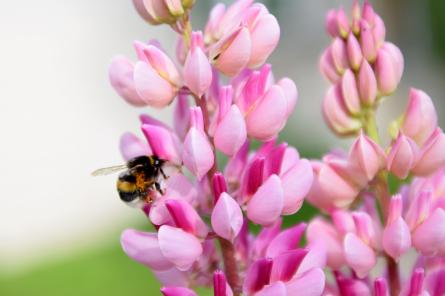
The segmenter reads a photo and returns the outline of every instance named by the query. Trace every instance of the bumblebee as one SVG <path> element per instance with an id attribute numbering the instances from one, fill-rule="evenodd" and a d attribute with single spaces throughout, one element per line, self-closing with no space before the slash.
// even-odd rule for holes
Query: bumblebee
<path id="1" fill-rule="evenodd" d="M 155 191 L 163 195 L 163 191 L 159 182 L 161 175 L 164 179 L 168 178 L 164 172 L 163 167 L 166 161 L 154 155 L 152 156 L 139 156 L 129 160 L 126 164 L 122 165 L 104 168 L 97 170 L 92 173 L 92 176 L 105 175 L 124 170 L 119 176 L 117 182 L 117 190 L 121 200 L 130 205 L 140 205 L 141 203 L 152 203 Z"/>

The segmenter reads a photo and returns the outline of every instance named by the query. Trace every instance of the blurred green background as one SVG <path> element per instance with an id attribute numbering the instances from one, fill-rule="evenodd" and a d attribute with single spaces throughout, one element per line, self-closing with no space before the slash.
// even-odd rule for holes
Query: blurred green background
<path id="1" fill-rule="evenodd" d="M 159 286 L 149 270 L 127 258 L 120 248 L 119 240 L 120 232 L 127 227 L 147 229 L 147 222 L 143 216 L 123 209 L 116 220 L 113 213 L 101 213 L 96 217 L 103 225 L 87 235 L 76 233 L 74 241 L 58 245 L 54 249 L 47 247 L 33 254 L 34 241 L 22 240 L 23 252 L 13 256 L 1 248 L 10 238 L 0 232 L 0 249 L 4 262 L 0 261 L 0 295 L 10 296 L 29 295 L 152 295 L 159 294 Z M 318 106 L 321 101 L 324 85 L 321 76 L 317 71 L 317 60 L 319 54 L 329 41 L 323 32 L 324 15 L 328 9 L 340 5 L 350 7 L 352 1 L 304 0 L 264 1 L 279 20 L 282 31 L 281 43 L 271 59 L 275 72 L 282 76 L 287 75 L 295 79 L 300 90 L 300 101 L 295 114 L 283 133 L 282 138 L 299 149 L 303 157 L 317 157 L 328 150 L 332 145 L 347 146 L 349 141 L 338 141 L 328 132 L 321 119 Z M 386 21 L 388 39 L 400 46 L 406 58 L 405 77 L 401 86 L 401 100 L 405 100 L 407 90 L 413 81 L 428 89 L 438 106 L 443 106 L 443 80 L 445 53 L 445 2 L 441 0 L 418 1 L 392 0 L 388 1 L 374 1 L 377 10 Z M 106 61 L 115 53 L 124 48 L 127 52 L 131 52 L 131 39 L 148 39 L 152 36 L 136 28 L 147 26 L 137 19 L 130 0 L 117 2 L 95 1 L 93 13 L 87 9 L 91 1 L 68 1 L 70 8 L 80 8 L 73 13 L 78 19 L 79 24 L 85 23 L 84 17 L 89 17 L 91 22 L 82 29 L 81 34 L 90 34 L 99 28 L 103 32 L 111 32 L 102 41 L 125 40 L 124 44 L 109 47 L 109 52 L 101 53 L 100 67 L 94 77 L 101 89 L 110 88 L 106 81 Z M 83 56 L 93 47 L 101 45 L 101 35 L 94 35 L 96 44 L 89 45 L 74 43 L 66 45 L 83 54 L 76 57 L 84 71 L 90 71 L 92 63 L 83 63 Z M 209 9 L 215 1 L 197 0 L 197 7 L 194 13 L 195 26 L 204 24 Z M 64 30 L 64 18 L 55 18 L 59 13 L 53 0 L 46 0 L 48 11 L 39 17 L 59 26 Z M 299 213 L 286 219 L 286 226 L 307 219 L 314 213 L 314 209 L 306 205 Z M 127 107 L 122 104 L 114 106 L 104 112 L 100 120 L 110 122 L 120 117 L 119 112 Z M 22 10 L 12 22 L 31 28 L 34 22 L 22 17 Z M 397 101 L 388 105 L 392 117 L 401 111 L 401 103 Z M 155 37 L 173 43 L 171 37 L 165 37 L 169 30 L 161 29 L 161 33 Z M 110 193 L 114 184 L 113 178 L 100 181 L 101 186 L 108 186 Z M 55 30 L 54 26 L 37 27 L 42 35 Z M 15 226 L 9 221 L 0 220 L 5 230 Z M 117 144 L 107 150 L 118 159 Z M 89 132 L 91 137 L 98 138 L 104 129 Z M 93 186 L 88 178 L 88 183 L 74 182 L 76 186 Z M 82 152 L 93 159 L 100 153 Z M 80 207 L 88 208 L 91 204 L 79 200 Z M 0 9 L 6 15 L 9 7 L 4 3 Z M 7 41 L 14 48 L 15 36 Z M 129 125 L 127 119 L 125 128 L 136 128 L 136 124 Z M 59 191 L 70 190 L 68 186 L 60 186 Z M 109 11 L 115 19 L 105 18 Z M 165 116 L 168 122 L 170 116 L 163 113 L 157 117 Z M 113 131 L 111 137 L 118 138 L 119 134 Z M 210 295 L 209 291 L 201 291 L 201 295 Z M 78 214 L 76 221 L 81 221 L 83 216 Z M 15 10 L 27 9 L 25 4 Z M 94 90 L 92 86 L 87 86 L 86 91 Z M 115 194 L 105 197 L 118 199 Z M 97 110 L 108 109 L 105 104 Z M 89 105 L 84 104 L 80 108 L 88 109 Z M 104 155 L 101 163 L 108 163 Z M 25 258 L 28 251 L 34 255 Z M 88 100 L 101 100 L 100 96 Z M 57 225 L 58 221 L 54 220 L 51 225 Z M 83 172 L 91 168 L 82 167 Z M 45 246 L 50 246 L 52 242 L 46 242 Z M 93 146 L 101 146 L 99 141 Z M 106 187 L 101 187 L 94 190 L 102 190 Z M 381 120 L 386 121 L 384 113 Z M 74 161 L 82 162 L 80 157 Z M 55 76 L 60 74 L 54 69 Z M 100 16 L 100 21 L 94 22 Z"/>

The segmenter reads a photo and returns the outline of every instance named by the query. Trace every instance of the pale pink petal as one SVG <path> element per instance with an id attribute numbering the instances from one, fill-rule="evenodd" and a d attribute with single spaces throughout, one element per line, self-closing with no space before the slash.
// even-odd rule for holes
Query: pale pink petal
<path id="1" fill-rule="evenodd" d="M 355 166 L 366 176 L 368 181 L 371 181 L 375 177 L 379 170 L 385 167 L 385 154 L 382 148 L 376 143 L 363 133 L 362 132 L 352 145 L 349 155 L 349 161 Z"/>
<path id="2" fill-rule="evenodd" d="M 272 282 L 281 281 L 286 282 L 292 279 L 294 276 L 301 263 L 305 257 L 307 255 L 308 251 L 304 249 L 295 249 L 297 250 L 288 251 L 281 254 L 277 256 L 273 259 L 273 263 L 272 268 L 270 281 Z"/>
<path id="3" fill-rule="evenodd" d="M 256 296 L 286 296 L 288 295 L 286 289 L 286 287 L 284 283 L 280 281 L 278 281 L 266 286 L 260 291 L 254 294 Z"/>
<path id="4" fill-rule="evenodd" d="M 135 157 L 145 155 L 145 156 L 152 155 L 152 152 L 148 144 L 140 139 L 135 135 L 131 133 L 127 133 L 123 134 L 120 139 L 120 150 L 122 155 L 125 160 L 129 160 Z"/>
<path id="5" fill-rule="evenodd" d="M 232 105 L 229 111 L 225 115 L 217 126 L 215 131 L 214 138 L 214 142 L 217 149 L 230 156 L 235 155 L 245 142 L 247 137 L 246 124 L 244 118 L 239 109 L 236 105 Z"/>
<path id="6" fill-rule="evenodd" d="M 321 296 L 325 286 L 325 276 L 323 270 L 319 268 L 315 268 L 286 283 L 287 295 L 310 296 Z"/>
<path id="7" fill-rule="evenodd" d="M 341 83 L 341 88 L 344 101 L 346 107 L 351 114 L 356 115 L 361 111 L 360 100 L 357 85 L 356 79 L 353 72 L 348 68 L 343 75 Z"/>
<path id="8" fill-rule="evenodd" d="M 343 242 L 345 257 L 347 262 L 350 267 L 356 272 L 358 277 L 361 278 L 365 277 L 369 272 L 376 264 L 376 256 L 374 250 L 362 241 L 356 234 L 352 233 L 348 233 L 345 237 Z"/>
<path id="9" fill-rule="evenodd" d="M 283 201 L 284 195 L 283 190 L 280 179 L 277 175 L 272 175 L 259 187 L 257 191 L 250 200 L 247 205 L 247 217 L 252 221 L 257 224 L 265 226 L 269 226 L 273 224 L 279 217 L 282 211 L 283 207 Z"/>
<path id="10" fill-rule="evenodd" d="M 171 103 L 176 93 L 173 87 L 168 81 L 164 79 L 150 66 L 144 62 L 137 62 L 134 69 L 134 81 L 136 90 L 141 99 L 147 104 L 153 107 L 160 108 L 164 107 Z"/>
<path id="11" fill-rule="evenodd" d="M 120 96 L 126 100 L 129 103 L 135 106 L 143 106 L 147 104 L 144 100 L 141 99 L 136 91 L 133 76 L 134 67 L 133 63 L 123 56 L 115 56 L 112 61 L 109 68 L 109 79 L 112 86 Z"/>
<path id="12" fill-rule="evenodd" d="M 213 230 L 220 236 L 227 240 L 232 241 L 238 234 L 243 224 L 243 217 L 241 209 L 237 202 L 229 195 L 227 193 L 223 192 L 220 196 L 213 210 L 211 217 L 211 222 Z"/>
<path id="13" fill-rule="evenodd" d="M 411 238 L 410 231 L 408 226 L 402 217 L 399 217 L 393 222 L 384 229 L 383 234 L 383 247 L 386 252 L 392 257 L 396 260 L 403 254 L 411 247 Z"/>
<path id="14" fill-rule="evenodd" d="M 184 144 L 182 158 L 185 165 L 200 181 L 204 176 L 212 167 L 214 163 L 214 156 L 212 148 L 206 135 L 200 130 L 194 127 L 191 127 L 185 139 Z"/>
<path id="15" fill-rule="evenodd" d="M 163 271 L 159 271 L 153 270 L 153 273 L 158 281 L 159 281 L 161 285 L 165 286 L 184 287 L 188 285 L 188 275 L 186 272 L 178 270 L 178 269 L 173 267 L 173 268 Z"/>
<path id="16" fill-rule="evenodd" d="M 286 117 L 290 116 L 294 110 L 298 99 L 298 92 L 297 88 L 295 84 L 291 79 L 287 78 L 283 78 L 276 84 L 278 85 L 282 88 L 286 99 L 287 99 L 287 108 Z"/>
<path id="17" fill-rule="evenodd" d="M 306 227 L 306 223 L 300 223 L 288 229 L 282 231 L 275 237 L 270 242 L 267 248 L 266 253 L 266 257 L 274 258 L 282 253 L 287 251 L 297 249 L 298 245 Z"/>
<path id="18" fill-rule="evenodd" d="M 296 213 L 301 207 L 305 197 L 309 192 L 311 188 L 313 180 L 313 171 L 311 165 L 309 161 L 305 159 L 300 159 L 297 164 L 286 172 L 281 178 L 283 188 L 284 192 L 284 196 L 283 215 L 290 215 Z"/>
<path id="19" fill-rule="evenodd" d="M 413 174 L 421 176 L 427 176 L 432 174 L 435 172 L 445 164 L 445 135 L 440 128 L 437 128 L 427 141 L 425 143 L 423 147 L 421 148 L 417 162 L 413 169 Z"/>
<path id="20" fill-rule="evenodd" d="M 302 261 L 297 271 L 296 275 L 298 276 L 306 272 L 315 268 L 323 268 L 326 266 L 327 258 L 327 248 L 321 240 L 316 240 L 307 245 L 308 252 Z"/>
<path id="21" fill-rule="evenodd" d="M 415 229 L 413 233 L 412 240 L 413 246 L 423 254 L 426 255 L 435 255 L 445 242 L 445 211 L 439 208 L 437 208 L 424 222 Z"/>
<path id="22" fill-rule="evenodd" d="M 201 243 L 195 236 L 180 229 L 166 225 L 164 225 L 159 228 L 158 234 L 159 246 L 163 256 L 171 262 L 180 270 L 188 270 L 199 257 L 202 254 L 203 250 Z M 187 246 L 182 248 L 177 246 Z"/>
<path id="23" fill-rule="evenodd" d="M 404 179 L 408 176 L 416 161 L 418 150 L 415 143 L 409 138 L 400 133 L 396 141 L 392 147 L 388 156 L 387 161 L 387 169 L 399 178 Z"/>
<path id="24" fill-rule="evenodd" d="M 160 126 L 148 124 L 143 124 L 141 128 L 147 140 L 150 145 L 152 152 L 160 158 L 164 160 L 170 161 L 173 163 L 179 164 L 181 162 L 178 153 L 179 153 L 172 133 L 167 129 Z"/>
<path id="25" fill-rule="evenodd" d="M 200 97 L 207 91 L 211 84 L 212 80 L 212 70 L 209 62 L 207 57 L 199 46 L 191 49 L 185 61 L 184 68 L 184 84 L 195 94 Z"/>
<path id="26" fill-rule="evenodd" d="M 173 264 L 163 255 L 161 251 L 156 233 L 151 233 L 143 232 L 132 229 L 127 229 L 122 233 L 121 238 L 121 244 L 124 251 L 129 257 L 138 262 L 145 265 L 151 269 L 161 271 L 169 269 L 173 267 Z"/>

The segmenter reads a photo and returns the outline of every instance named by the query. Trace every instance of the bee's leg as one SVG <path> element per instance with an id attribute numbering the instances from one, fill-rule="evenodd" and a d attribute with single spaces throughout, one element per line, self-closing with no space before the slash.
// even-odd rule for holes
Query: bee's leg
<path id="1" fill-rule="evenodd" d="M 157 191 L 162 195 L 164 195 L 164 192 L 161 188 L 160 184 L 157 182 L 154 183 L 154 184 Z"/>
<path id="2" fill-rule="evenodd" d="M 160 170 L 160 171 L 164 179 L 168 179 L 169 178 L 165 173 L 161 167 Z"/>

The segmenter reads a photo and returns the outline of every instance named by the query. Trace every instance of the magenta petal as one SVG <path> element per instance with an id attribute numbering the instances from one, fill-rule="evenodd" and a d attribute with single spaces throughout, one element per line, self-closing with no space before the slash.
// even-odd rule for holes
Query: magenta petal
<path id="1" fill-rule="evenodd" d="M 308 251 L 303 249 L 295 249 L 297 250 L 288 251 L 281 254 L 277 256 L 273 259 L 273 264 L 271 274 L 271 282 L 281 281 L 286 282 L 292 279 L 294 275 L 298 269 L 302 261 L 306 255 Z"/>
<path id="2" fill-rule="evenodd" d="M 183 287 L 165 287 L 161 288 L 161 291 L 164 296 L 197 296 L 197 295 L 193 290 Z"/>
<path id="3" fill-rule="evenodd" d="M 162 159 L 170 161 L 174 163 L 181 163 L 178 153 L 177 145 L 175 142 L 174 136 L 171 131 L 163 127 L 155 125 L 149 124 L 143 124 L 141 128 L 150 145 L 151 149 L 155 155 Z"/>
<path id="4" fill-rule="evenodd" d="M 267 248 L 266 255 L 268 257 L 273 258 L 279 255 L 284 252 L 297 248 L 300 240 L 304 232 L 306 227 L 306 223 L 301 223 L 294 226 L 279 233 L 269 244 Z"/>
<path id="5" fill-rule="evenodd" d="M 124 251 L 129 257 L 138 262 L 145 265 L 150 268 L 154 270 L 160 271 L 165 270 L 172 268 L 172 264 L 161 252 L 158 240 L 156 233 L 151 233 L 143 232 L 131 229 L 127 229 L 122 233 L 121 238 L 121 244 Z"/>
<path id="6" fill-rule="evenodd" d="M 214 141 L 216 148 L 223 152 L 225 154 L 231 156 L 237 153 L 242 146 L 245 142 L 247 137 L 246 125 L 244 119 L 244 118 L 239 109 L 236 105 L 232 105 L 229 111 L 225 115 L 219 123 L 216 128 L 214 136 Z"/>
<path id="7" fill-rule="evenodd" d="M 376 264 L 376 257 L 375 253 L 372 248 L 363 242 L 356 234 L 352 233 L 347 233 L 344 239 L 344 249 L 346 260 L 349 266 L 357 273 L 358 277 L 362 278 L 366 276 L 369 272 Z"/>
<path id="8" fill-rule="evenodd" d="M 260 259 L 252 263 L 249 268 L 246 274 L 243 285 L 243 292 L 247 295 L 251 295 L 256 292 L 261 290 L 265 285 L 269 284 L 273 262 L 269 257 L 264 259 Z"/>
<path id="9" fill-rule="evenodd" d="M 120 139 L 120 150 L 122 155 L 125 160 L 128 160 L 138 156 L 146 155 L 152 155 L 152 152 L 150 148 L 147 143 L 143 141 L 133 134 L 128 132 L 128 133 L 123 134 Z"/>
<path id="10" fill-rule="evenodd" d="M 259 187 L 257 191 L 250 200 L 247 205 L 247 215 L 249 219 L 255 223 L 265 226 L 269 226 L 273 224 L 279 217 L 282 211 L 283 207 L 283 201 L 284 195 L 282 185 L 280 180 L 277 175 L 272 175 Z"/>
<path id="11" fill-rule="evenodd" d="M 141 99 L 136 91 L 133 78 L 133 73 L 134 67 L 133 63 L 123 56 L 115 56 L 112 61 L 109 68 L 109 79 L 111 84 L 118 94 L 123 98 L 129 103 L 135 106 L 143 106 L 147 104 L 146 102 Z"/>
<path id="12" fill-rule="evenodd" d="M 200 130 L 194 127 L 191 127 L 184 141 L 183 151 L 182 158 L 185 166 L 200 180 L 203 178 L 212 167 L 214 163 L 214 156 L 213 152 L 212 147 L 206 135 Z"/>
<path id="13" fill-rule="evenodd" d="M 227 240 L 232 241 L 238 234 L 243 224 L 243 217 L 241 209 L 237 202 L 229 195 L 227 193 L 223 192 L 220 196 L 213 210 L 211 217 L 211 222 L 213 230 L 220 236 Z"/>
<path id="14" fill-rule="evenodd" d="M 287 119 L 284 115 L 287 114 L 288 108 L 287 101 L 282 88 L 277 85 L 273 85 L 260 100 L 256 108 L 246 115 L 247 132 L 250 136 L 263 141 L 269 140 L 278 134 L 284 126 Z"/>
<path id="15" fill-rule="evenodd" d="M 158 234 L 159 244 L 162 254 L 180 270 L 188 270 L 201 255 L 203 251 L 201 243 L 195 236 L 180 229 L 166 225 L 164 225 L 159 228 Z M 188 246 L 185 248 L 180 248 L 177 246 Z"/>
<path id="16" fill-rule="evenodd" d="M 321 296 L 325 286 L 325 276 L 323 270 L 320 268 L 315 268 L 286 283 L 287 295 L 312 296 Z"/>
<path id="17" fill-rule="evenodd" d="M 186 201 L 182 199 L 169 199 L 165 201 L 165 204 L 177 227 L 178 227 L 201 238 L 205 238 L 208 233 L 208 228 L 202 219 L 193 207 Z"/>

